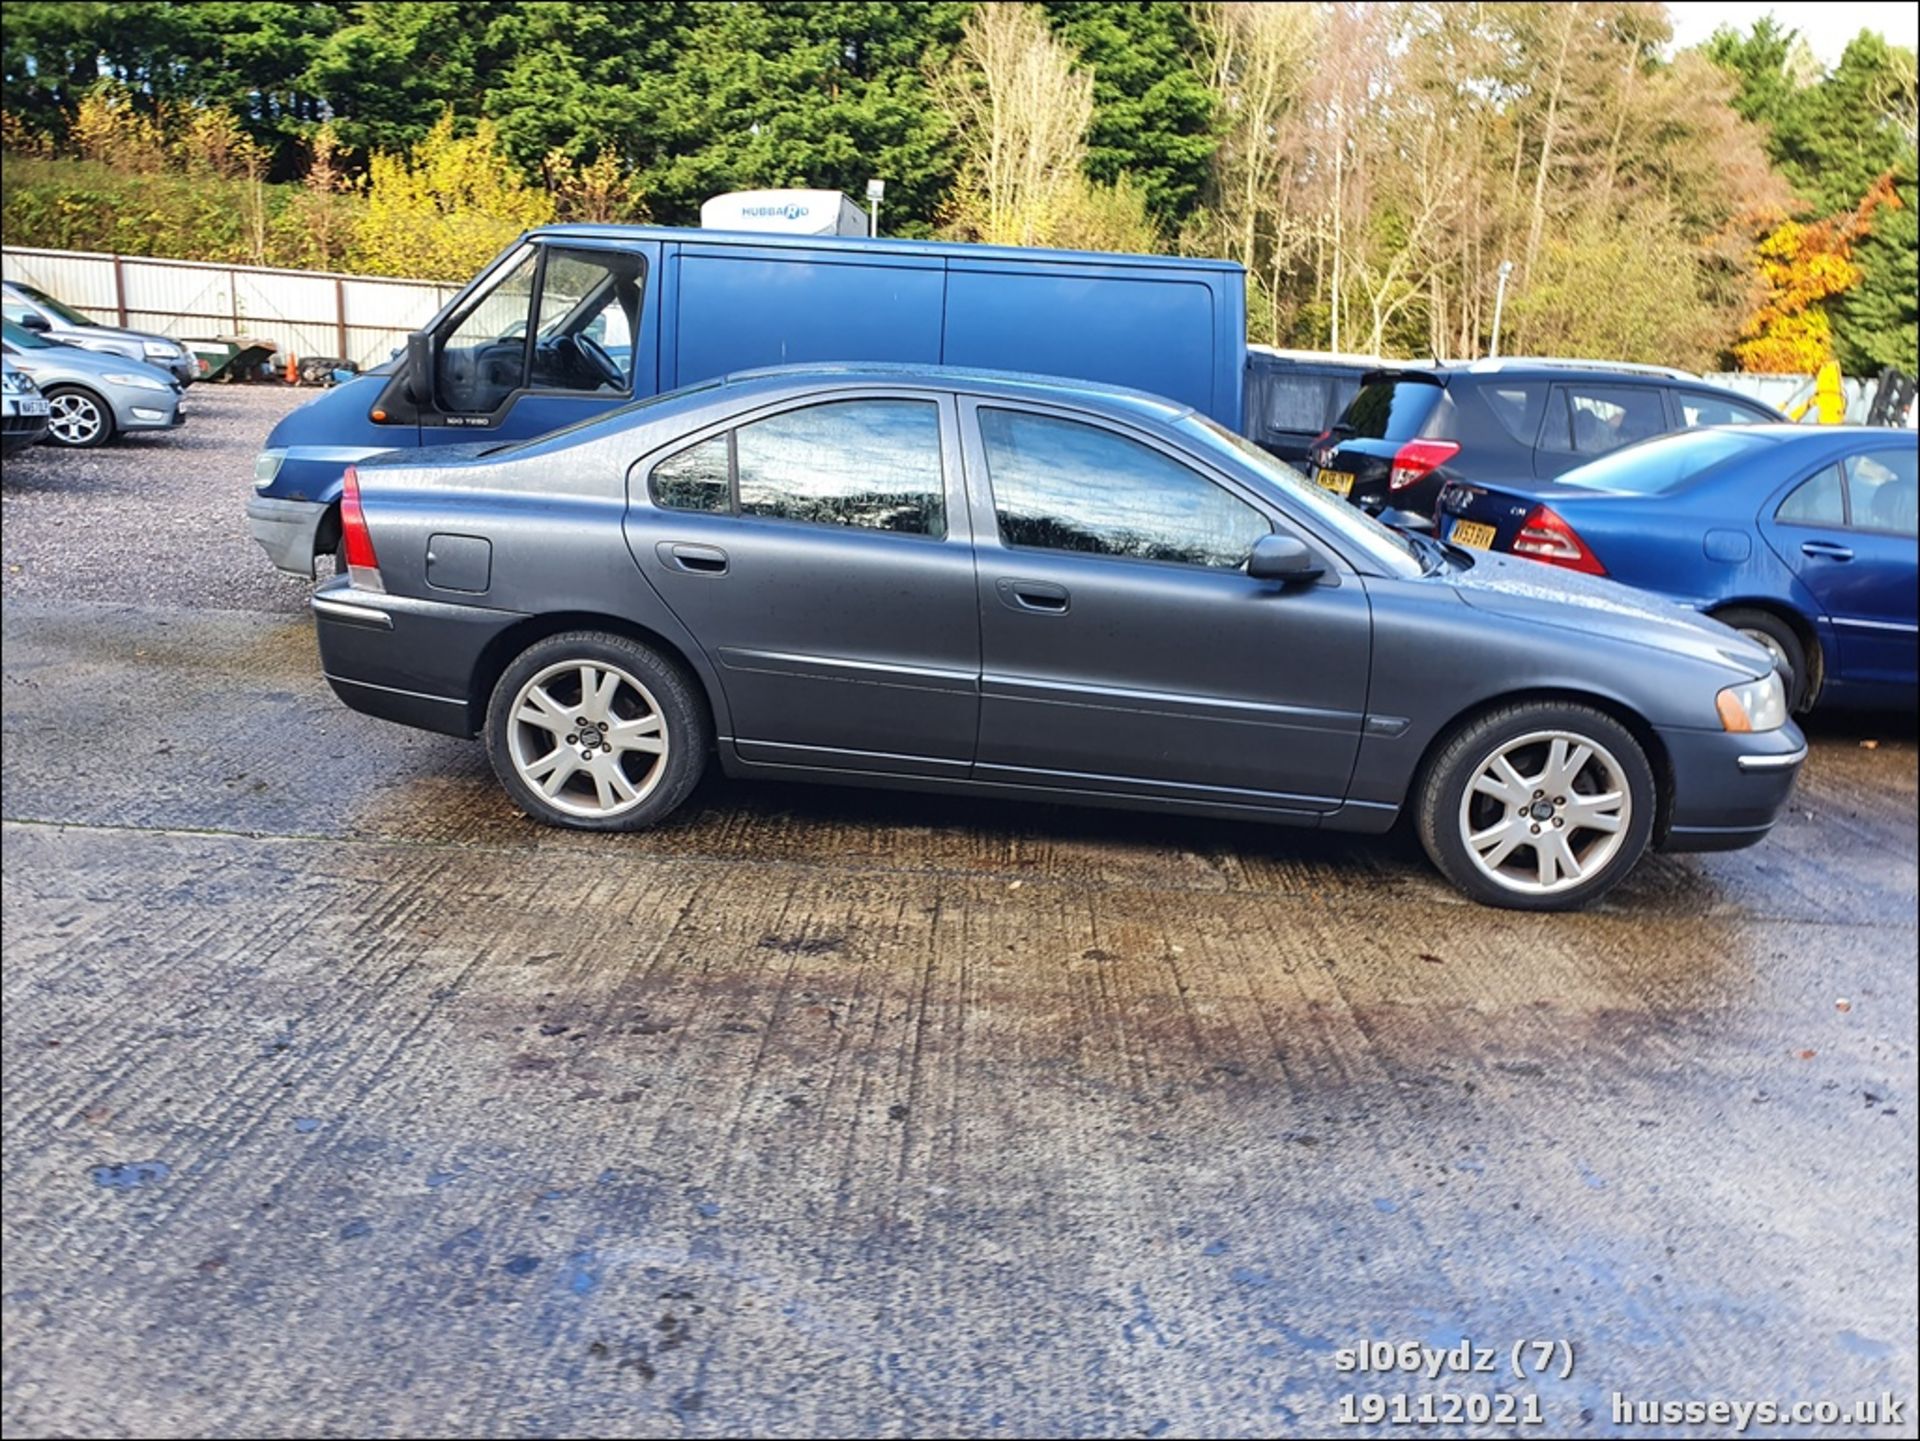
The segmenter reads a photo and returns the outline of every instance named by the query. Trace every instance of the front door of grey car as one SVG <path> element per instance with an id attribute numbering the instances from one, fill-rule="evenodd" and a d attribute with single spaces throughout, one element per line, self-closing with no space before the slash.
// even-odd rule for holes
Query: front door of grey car
<path id="1" fill-rule="evenodd" d="M 953 403 L 921 393 L 872 394 L 783 408 L 704 435 L 664 455 L 646 459 L 629 492 L 658 508 L 634 549 L 643 572 L 705 650 L 721 680 L 739 757 L 750 762 L 964 777 L 971 762 L 978 719 L 979 638 L 970 534 L 957 462 Z"/>
<path id="2" fill-rule="evenodd" d="M 1333 810 L 1347 793 L 1366 703 L 1371 639 L 1369 604 L 1359 579 L 1322 550 L 1323 576 L 1290 584 L 1251 578 L 1244 567 L 1256 540 L 1286 526 L 1278 511 L 1220 476 L 1205 475 L 1167 446 L 1089 417 L 1023 405 L 967 401 L 962 408 L 978 545 L 983 670 L 978 779 L 1311 811 Z"/>

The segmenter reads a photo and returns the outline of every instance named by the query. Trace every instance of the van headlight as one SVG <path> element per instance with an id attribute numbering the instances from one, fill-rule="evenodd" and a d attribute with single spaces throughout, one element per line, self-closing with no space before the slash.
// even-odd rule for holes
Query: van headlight
<path id="1" fill-rule="evenodd" d="M 1785 685 L 1776 670 L 1765 677 L 1721 690 L 1716 697 L 1716 707 L 1724 729 L 1733 733 L 1758 733 L 1780 729 L 1788 719 Z"/>
<path id="2" fill-rule="evenodd" d="M 154 377 L 127 373 L 109 373 L 102 376 L 103 380 L 110 383 L 143 390 L 166 391 L 172 388 L 171 383 Z"/>
<path id="3" fill-rule="evenodd" d="M 146 357 L 170 360 L 177 358 L 181 353 L 180 347 L 170 342 L 149 340 L 142 343 Z"/>
<path id="4" fill-rule="evenodd" d="M 264 489 L 273 482 L 287 455 L 286 448 L 271 448 L 262 451 L 257 455 L 254 465 L 254 477 L 253 484 L 256 489 Z"/>

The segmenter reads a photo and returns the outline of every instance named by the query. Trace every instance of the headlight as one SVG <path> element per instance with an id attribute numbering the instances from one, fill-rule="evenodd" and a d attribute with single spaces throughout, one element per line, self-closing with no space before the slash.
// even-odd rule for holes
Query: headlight
<path id="1" fill-rule="evenodd" d="M 129 373 L 112 373 L 103 375 L 102 379 L 109 383 L 145 390 L 160 391 L 167 391 L 172 389 L 170 382 L 151 377 Z"/>
<path id="2" fill-rule="evenodd" d="M 9 369 L 0 373 L 0 389 L 9 394 L 16 394 L 23 393 L 25 389 L 24 376 L 20 373 Z"/>
<path id="3" fill-rule="evenodd" d="M 143 343 L 144 354 L 148 357 L 171 360 L 178 357 L 181 352 L 179 347 L 169 342 L 149 340 Z"/>
<path id="4" fill-rule="evenodd" d="M 253 484 L 257 490 L 270 485 L 277 475 L 287 453 L 284 448 L 262 450 L 255 459 Z"/>
<path id="5" fill-rule="evenodd" d="M 1763 678 L 1720 690 L 1716 699 L 1716 707 L 1725 731 L 1737 733 L 1756 733 L 1779 729 L 1788 719 L 1785 687 L 1777 670 Z"/>

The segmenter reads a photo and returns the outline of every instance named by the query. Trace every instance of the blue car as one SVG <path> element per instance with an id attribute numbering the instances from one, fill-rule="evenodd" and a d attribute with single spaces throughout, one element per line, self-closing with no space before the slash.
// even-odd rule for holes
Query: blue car
<path id="1" fill-rule="evenodd" d="M 1618 581 L 1683 602 L 1750 636 L 1773 653 L 1797 712 L 1816 704 L 1914 706 L 1920 638 L 1916 617 L 1916 438 L 1913 432 L 1880 428 L 1765 425 L 1707 428 L 1666 435 L 1618 450 L 1549 482 L 1493 485 L 1453 481 L 1440 495 L 1438 522 L 1440 537 L 1458 546 L 1506 552 Z"/>

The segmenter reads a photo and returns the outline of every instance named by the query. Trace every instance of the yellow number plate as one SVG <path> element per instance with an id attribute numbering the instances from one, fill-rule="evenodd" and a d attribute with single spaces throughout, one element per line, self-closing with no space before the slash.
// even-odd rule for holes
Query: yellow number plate
<path id="1" fill-rule="evenodd" d="M 1496 533 L 1493 525 L 1464 521 L 1456 521 L 1451 531 L 1450 540 L 1463 546 L 1488 550 L 1492 548 Z"/>
<path id="2" fill-rule="evenodd" d="M 1344 497 L 1350 494 L 1354 481 L 1354 475 L 1350 472 L 1327 470 L 1319 470 L 1316 476 L 1317 483 L 1323 488 L 1337 495 Z"/>

